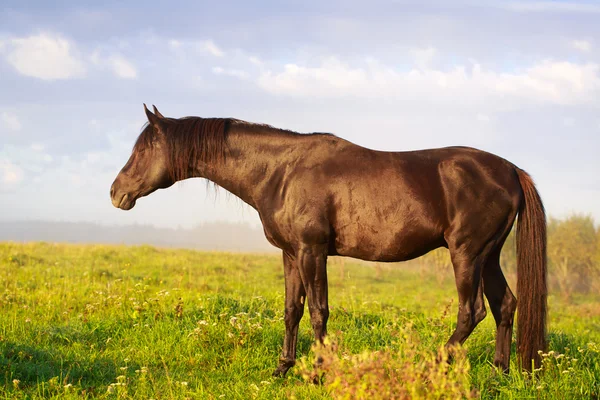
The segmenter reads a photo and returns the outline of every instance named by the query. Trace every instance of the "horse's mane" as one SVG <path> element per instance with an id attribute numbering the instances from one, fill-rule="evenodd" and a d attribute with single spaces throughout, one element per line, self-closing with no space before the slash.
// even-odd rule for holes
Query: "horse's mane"
<path id="1" fill-rule="evenodd" d="M 162 121 L 161 130 L 164 135 L 169 159 L 169 171 L 172 178 L 177 181 L 188 177 L 192 161 L 200 159 L 208 163 L 221 162 L 224 158 L 229 127 L 234 120 L 229 118 L 211 118 L 186 117 L 177 119 L 165 117 Z M 148 147 L 155 141 L 157 134 L 156 130 L 146 123 L 134 146 L 134 151 L 138 151 Z"/>
<path id="2" fill-rule="evenodd" d="M 189 177 L 189 169 L 192 162 L 199 160 L 213 164 L 223 161 L 226 155 L 228 135 L 233 126 L 243 127 L 245 131 L 263 132 L 268 130 L 290 135 L 301 135 L 293 131 L 278 129 L 266 124 L 256 124 L 232 118 L 216 118 L 185 117 L 181 118 L 162 118 L 161 123 L 161 130 L 165 137 L 165 142 L 167 147 L 169 170 L 171 177 L 176 181 Z M 150 124 L 146 123 L 134 146 L 134 151 L 140 151 L 150 146 L 156 140 L 157 132 Z"/>

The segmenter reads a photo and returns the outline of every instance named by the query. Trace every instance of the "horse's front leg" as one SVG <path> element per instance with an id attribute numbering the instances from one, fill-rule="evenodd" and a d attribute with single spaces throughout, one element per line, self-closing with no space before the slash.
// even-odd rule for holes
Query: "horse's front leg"
<path id="1" fill-rule="evenodd" d="M 297 259 L 293 258 L 288 254 L 284 252 L 283 257 L 285 284 L 285 310 L 284 314 L 285 326 L 285 333 L 282 353 L 278 366 L 273 375 L 280 377 L 284 376 L 291 367 L 295 364 L 298 327 L 303 314 L 306 293 L 299 270 L 297 263 Z"/>

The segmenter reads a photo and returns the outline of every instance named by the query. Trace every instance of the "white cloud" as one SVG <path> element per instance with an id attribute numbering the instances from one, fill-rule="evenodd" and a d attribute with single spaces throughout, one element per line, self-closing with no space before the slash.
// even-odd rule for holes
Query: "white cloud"
<path id="1" fill-rule="evenodd" d="M 21 130 L 22 126 L 20 121 L 18 117 L 13 113 L 11 112 L 5 111 L 0 114 L 0 119 L 2 123 L 3 126 L 12 131 L 17 131 Z"/>
<path id="2" fill-rule="evenodd" d="M 311 95 L 330 96 L 353 94 L 365 89 L 371 79 L 365 70 L 358 68 L 352 68 L 333 57 L 324 61 L 320 67 L 306 67 L 293 64 L 285 64 L 283 72 L 277 73 L 268 70 L 260 76 L 258 82 L 259 86 L 271 93 L 278 94 L 301 96 Z"/>
<path id="3" fill-rule="evenodd" d="M 225 56 L 225 51 L 218 46 L 212 39 L 200 40 L 189 40 L 171 39 L 163 43 L 167 45 L 170 50 L 184 59 L 191 57 L 195 53 L 197 54 L 208 55 L 219 58 Z"/>
<path id="4" fill-rule="evenodd" d="M 98 50 L 95 50 L 90 56 L 90 61 L 95 65 L 101 65 L 103 62 L 103 60 Z"/>
<path id="5" fill-rule="evenodd" d="M 590 13 L 600 13 L 600 6 L 588 3 L 581 3 L 562 1 L 545 1 L 529 2 L 522 1 L 518 2 L 511 2 L 502 6 L 508 10 L 520 12 L 567 12 Z"/>
<path id="6" fill-rule="evenodd" d="M 504 106 L 515 107 L 515 101 L 566 105 L 588 103 L 596 100 L 600 90 L 600 67 L 596 64 L 579 64 L 568 62 L 544 61 L 522 70 L 510 73 L 484 69 L 481 65 L 457 66 L 448 70 L 442 70 L 427 68 L 416 68 L 406 71 L 401 71 L 373 60 L 368 60 L 365 65 L 354 67 L 343 63 L 334 57 L 323 61 L 320 66 L 310 67 L 287 63 L 280 72 L 266 71 L 258 79 L 258 85 L 272 94 L 294 96 L 344 97 L 349 96 L 388 98 L 422 99 L 427 102 L 444 101 L 449 104 L 474 104 L 494 101 Z"/>
<path id="7" fill-rule="evenodd" d="M 225 55 L 224 51 L 219 48 L 212 40 L 204 40 L 197 43 L 197 48 L 203 52 L 207 52 L 216 57 L 221 57 Z"/>
<path id="8" fill-rule="evenodd" d="M 592 48 L 592 44 L 590 41 L 586 40 L 575 40 L 572 42 L 572 46 L 576 49 L 582 52 L 586 53 L 590 52 Z"/>
<path id="9" fill-rule="evenodd" d="M 432 47 L 425 48 L 421 48 L 413 49 L 409 52 L 411 53 L 416 65 L 421 68 L 425 68 L 430 66 L 437 53 L 436 49 Z"/>
<path id="10" fill-rule="evenodd" d="M 212 72 L 217 75 L 225 75 L 235 77 L 240 79 L 244 79 L 248 77 L 248 73 L 242 70 L 234 69 L 225 69 L 221 67 L 212 67 Z"/>
<path id="11" fill-rule="evenodd" d="M 39 143 L 32 143 L 30 146 L 31 149 L 37 152 L 41 152 L 42 151 L 46 148 L 45 147 L 43 144 Z"/>
<path id="12" fill-rule="evenodd" d="M 257 66 L 259 66 L 263 65 L 263 62 L 258 57 L 254 56 L 250 56 L 248 59 L 250 62 L 251 63 Z"/>
<path id="13" fill-rule="evenodd" d="M 14 38 L 7 40 L 7 46 L 6 59 L 20 74 L 45 80 L 56 80 L 78 78 L 85 75 L 85 65 L 78 57 L 74 45 L 68 40 L 56 34 L 41 33 L 41 34 L 20 38 Z"/>
<path id="14" fill-rule="evenodd" d="M 178 49 L 178 48 L 182 47 L 183 43 L 181 41 L 174 39 L 173 39 L 168 42 L 168 43 L 170 47 L 174 49 Z"/>
<path id="15" fill-rule="evenodd" d="M 18 146 L 6 144 L 0 148 L 0 187 L 2 182 L 13 186 L 20 182 L 24 176 L 24 171 L 33 174 L 39 174 L 46 170 L 53 162 L 53 158 L 50 154 L 46 153 L 43 144 L 35 142 L 26 146 Z M 19 167 L 20 164 L 23 168 Z"/>
<path id="16" fill-rule="evenodd" d="M 0 180 L 2 183 L 0 190 L 9 189 L 15 186 L 20 183 L 23 179 L 24 174 L 21 168 L 6 159 L 0 159 Z"/>
<path id="17" fill-rule="evenodd" d="M 118 54 L 112 54 L 109 56 L 103 56 L 98 49 L 91 54 L 90 61 L 96 66 L 109 69 L 118 77 L 124 79 L 137 79 L 138 75 L 136 67 L 124 57 Z"/>
<path id="18" fill-rule="evenodd" d="M 137 79 L 137 70 L 134 65 L 123 57 L 118 55 L 114 55 L 108 58 L 108 63 L 113 71 L 117 77 L 125 79 Z"/>
<path id="19" fill-rule="evenodd" d="M 476 115 L 476 119 L 481 122 L 483 123 L 487 123 L 490 122 L 490 118 L 489 116 L 485 114 L 480 113 Z"/>

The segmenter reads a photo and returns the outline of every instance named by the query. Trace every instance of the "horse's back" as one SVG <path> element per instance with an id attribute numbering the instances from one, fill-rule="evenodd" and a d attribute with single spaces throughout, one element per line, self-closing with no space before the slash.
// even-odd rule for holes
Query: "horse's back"
<path id="1" fill-rule="evenodd" d="M 328 206 L 328 219 L 331 229 L 331 253 L 370 260 L 399 261 L 417 257 L 437 247 L 445 246 L 449 231 L 459 225 L 467 232 L 485 228 L 486 220 L 496 224 L 495 218 L 490 217 L 506 218 L 511 214 L 520 192 L 513 165 L 498 156 L 472 148 L 460 147 L 452 147 L 399 153 L 356 150 L 350 151 L 337 160 L 323 163 L 330 168 L 323 174 L 330 179 L 321 186 L 327 190 Z"/>

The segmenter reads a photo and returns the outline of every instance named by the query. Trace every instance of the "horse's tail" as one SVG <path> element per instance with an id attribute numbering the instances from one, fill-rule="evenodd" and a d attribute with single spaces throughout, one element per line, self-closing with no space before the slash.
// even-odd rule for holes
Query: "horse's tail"
<path id="1" fill-rule="evenodd" d="M 547 244 L 545 211 L 539 194 L 530 176 L 523 170 L 516 168 L 523 195 L 519 211 L 517 231 L 517 272 L 518 276 L 517 285 L 518 304 L 517 351 L 521 366 L 527 370 L 531 370 L 532 360 L 536 369 L 540 366 L 541 358 L 537 351 L 545 351 L 546 347 L 547 279 Z"/>

